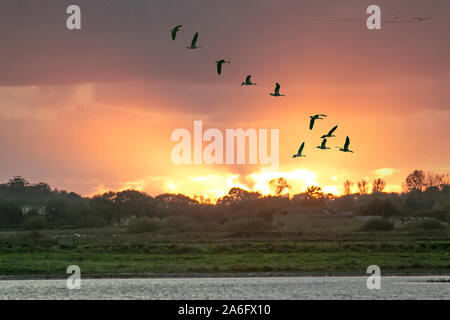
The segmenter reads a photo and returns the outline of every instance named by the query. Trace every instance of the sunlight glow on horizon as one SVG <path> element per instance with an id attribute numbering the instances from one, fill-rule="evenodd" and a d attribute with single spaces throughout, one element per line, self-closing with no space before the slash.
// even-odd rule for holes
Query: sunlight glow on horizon
<path id="1" fill-rule="evenodd" d="M 214 204 L 220 198 L 228 194 L 231 188 L 239 188 L 251 192 L 257 192 L 264 196 L 275 196 L 276 194 L 269 182 L 279 178 L 284 178 L 289 186 L 279 195 L 292 197 L 296 194 L 304 193 L 309 186 L 320 186 L 324 194 L 332 194 L 335 196 L 340 196 L 344 195 L 343 183 L 345 179 L 339 179 L 334 175 L 330 179 L 334 184 L 319 183 L 317 174 L 311 170 L 303 169 L 275 172 L 262 169 L 258 172 L 242 175 L 229 173 L 192 176 L 185 178 L 178 178 L 171 177 L 163 178 L 163 187 L 160 194 L 165 193 L 183 194 L 194 199 L 202 199 Z M 149 185 L 143 178 L 141 180 L 125 182 L 117 191 L 131 190 L 131 189 L 143 192 L 148 191 Z M 386 184 L 385 192 L 389 192 L 402 193 L 402 185 Z M 111 190 L 102 185 L 96 188 L 94 193 L 89 196 L 104 193 Z M 358 194 L 359 192 L 355 181 L 351 189 L 351 194 Z M 370 179 L 366 178 L 369 182 L 369 194 L 371 191 L 372 186 Z M 398 170 L 392 169 L 393 173 Z"/>
<path id="2" fill-rule="evenodd" d="M 250 192 L 258 192 L 264 196 L 277 195 L 270 185 L 270 181 L 280 178 L 284 178 L 289 186 L 280 194 L 292 196 L 299 193 L 305 192 L 308 187 L 313 185 L 321 187 L 324 193 L 330 193 L 334 195 L 341 195 L 338 185 L 323 185 L 318 182 L 316 173 L 306 169 L 296 169 L 291 171 L 282 171 L 278 172 L 262 170 L 247 175 L 231 174 L 212 174 L 201 176 L 191 176 L 186 179 L 178 179 L 176 184 L 173 177 L 167 178 L 161 193 L 180 193 L 192 198 L 201 197 L 215 203 L 219 198 L 225 196 L 233 188 L 240 188 Z M 122 188 L 119 188 L 119 191 L 134 189 L 138 191 L 145 191 L 148 187 L 144 180 L 126 182 Z M 107 191 L 105 186 L 96 188 L 96 194 Z"/>

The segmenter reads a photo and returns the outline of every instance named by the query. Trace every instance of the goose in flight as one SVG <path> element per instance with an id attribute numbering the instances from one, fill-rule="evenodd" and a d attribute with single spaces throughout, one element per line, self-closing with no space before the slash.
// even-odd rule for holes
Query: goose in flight
<path id="1" fill-rule="evenodd" d="M 199 46 L 197 46 L 198 34 L 198 33 L 197 31 L 194 35 L 193 40 L 192 38 L 191 46 L 187 47 L 189 49 L 193 49 L 202 48 Z"/>
<path id="2" fill-rule="evenodd" d="M 431 17 L 412 17 L 411 21 L 425 21 L 431 19 Z"/>
<path id="3" fill-rule="evenodd" d="M 317 146 L 317 148 L 324 150 L 329 149 L 331 148 L 327 147 L 326 146 L 327 139 L 325 138 L 324 138 L 320 146 Z"/>
<path id="4" fill-rule="evenodd" d="M 317 114 L 313 116 L 310 116 L 311 120 L 310 121 L 309 129 L 312 130 L 315 122 L 315 120 L 320 119 L 324 119 L 322 118 L 327 116 L 323 114 Z"/>
<path id="5" fill-rule="evenodd" d="M 302 155 L 302 151 L 304 147 L 305 143 L 304 141 L 299 148 L 297 154 L 295 154 L 292 156 L 293 158 L 300 157 L 307 157 L 304 155 Z"/>
<path id="6" fill-rule="evenodd" d="M 181 29 L 183 25 L 178 25 L 169 31 L 171 31 L 171 35 L 173 41 L 174 39 L 175 41 L 176 37 L 178 31 L 182 31 L 184 29 Z"/>
<path id="7" fill-rule="evenodd" d="M 339 148 L 340 151 L 345 152 L 352 152 L 353 154 L 353 151 L 348 149 L 350 142 L 350 140 L 348 136 L 347 135 L 345 143 L 343 148 L 338 147 L 336 148 Z"/>
<path id="8" fill-rule="evenodd" d="M 230 63 L 230 61 L 226 61 L 223 59 L 219 59 L 221 60 L 215 61 L 217 65 L 217 71 L 218 75 L 221 75 L 222 69 L 222 65 L 225 63 Z"/>
<path id="9" fill-rule="evenodd" d="M 433 17 L 420 17 L 416 16 L 411 18 L 403 19 L 398 19 L 401 17 L 397 16 L 393 16 L 391 20 L 386 20 L 383 22 L 392 23 L 406 23 L 423 22 L 431 19 Z"/>
<path id="10" fill-rule="evenodd" d="M 246 85 L 258 85 L 255 83 L 251 82 L 251 75 L 248 75 L 245 80 L 245 81 L 241 83 L 241 86 Z"/>
<path id="11" fill-rule="evenodd" d="M 284 94 L 280 94 L 279 92 L 280 88 L 280 85 L 277 81 L 276 86 L 274 90 L 274 93 L 270 93 L 270 95 L 277 97 L 280 96 L 284 96 Z"/>
<path id="12" fill-rule="evenodd" d="M 324 138 L 332 137 L 336 137 L 333 134 L 333 133 L 337 128 L 338 126 L 337 125 L 335 126 L 325 135 L 321 136 L 322 140 Z"/>

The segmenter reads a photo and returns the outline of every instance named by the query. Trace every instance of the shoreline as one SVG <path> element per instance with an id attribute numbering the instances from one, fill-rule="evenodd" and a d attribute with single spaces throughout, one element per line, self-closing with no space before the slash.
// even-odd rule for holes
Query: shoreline
<path id="1" fill-rule="evenodd" d="M 154 279 L 177 278 L 250 278 L 273 277 L 365 277 L 369 274 L 350 272 L 255 272 L 231 273 L 226 273 L 136 273 L 94 274 L 82 275 L 82 279 Z M 381 274 L 385 277 L 421 276 L 426 277 L 450 277 L 450 271 L 434 270 L 421 271 L 415 270 L 394 271 L 390 270 Z M 63 276 L 55 275 L 23 275 L 0 276 L 0 281 L 52 280 L 63 280 L 68 278 L 69 274 Z"/>

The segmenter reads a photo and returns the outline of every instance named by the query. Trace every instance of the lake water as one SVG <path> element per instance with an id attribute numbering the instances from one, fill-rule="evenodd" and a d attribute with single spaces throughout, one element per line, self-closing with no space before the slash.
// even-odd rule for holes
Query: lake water
<path id="1" fill-rule="evenodd" d="M 440 282 L 426 282 L 430 279 L 449 279 L 449 277 L 437 276 L 412 276 L 390 277 L 384 276 L 381 280 L 381 289 L 367 289 L 366 282 L 367 277 L 260 277 L 238 278 L 157 278 L 135 279 L 82 279 L 80 289 L 74 290 L 67 289 L 65 280 L 0 280 L 0 299 L 450 299 L 450 283 Z"/>

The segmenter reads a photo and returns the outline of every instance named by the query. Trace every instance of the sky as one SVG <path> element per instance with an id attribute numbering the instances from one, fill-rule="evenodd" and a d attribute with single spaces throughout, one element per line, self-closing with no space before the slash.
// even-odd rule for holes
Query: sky
<path id="1" fill-rule="evenodd" d="M 0 4 L 0 182 L 20 174 L 31 182 L 44 181 L 59 189 L 74 191 L 87 196 L 106 191 L 133 188 L 154 195 L 167 192 L 218 198 L 234 186 L 269 194 L 267 182 L 276 177 L 285 177 L 291 185 L 291 193 L 302 192 L 309 184 L 321 185 L 325 191 L 340 194 L 346 179 L 354 181 L 384 177 L 390 191 L 399 192 L 406 176 L 414 169 L 432 170 L 439 173 L 450 172 L 450 132 L 450 2 L 446 0 L 398 0 L 394 1 L 328 0 L 166 1 L 84 0 L 59 1 L 4 0 Z M 223 165 L 177 165 L 172 162 L 171 151 L 177 143 L 171 140 L 171 134 L 177 127 L 192 131 L 195 120 L 202 121 L 204 129 L 279 129 L 279 169 L 274 171 L 262 164 Z M 370 31 L 366 26 L 366 9 L 371 3 L 381 7 L 382 29 Z M 80 5 L 82 30 L 68 30 L 66 8 L 72 4 Z M 337 124 L 336 137 L 328 140 L 329 150 L 315 149 L 321 142 L 320 136 Z M 327 114 L 326 119 L 317 121 L 313 130 L 308 130 L 309 116 L 318 113 Z M 342 146 L 346 136 L 350 136 L 352 153 L 339 152 L 334 146 Z M 217 76 L 215 61 L 222 58 L 232 62 L 223 66 L 223 75 Z M 198 50 L 186 50 L 195 32 L 199 32 Z M 185 25 L 175 40 L 171 40 L 169 30 L 179 24 Z M 275 82 L 279 82 L 284 97 L 271 97 Z M 303 158 L 292 158 L 302 141 L 306 142 Z M 239 86 L 249 73 L 257 86 Z M 410 20 L 416 17 L 432 17 L 424 21 Z M 392 23 L 396 15 L 402 23 Z"/>

